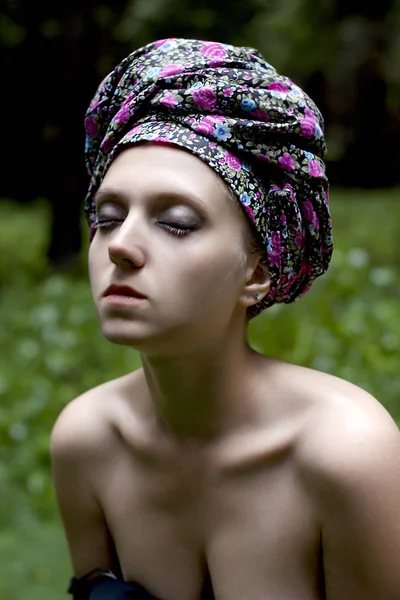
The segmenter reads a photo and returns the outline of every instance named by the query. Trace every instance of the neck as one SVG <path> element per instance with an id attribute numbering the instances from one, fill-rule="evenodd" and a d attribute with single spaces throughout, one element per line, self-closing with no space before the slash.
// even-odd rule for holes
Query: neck
<path id="1" fill-rule="evenodd" d="M 163 431 L 175 439 L 206 441 L 221 435 L 237 423 L 242 422 L 246 408 L 246 387 L 251 379 L 249 373 L 256 354 L 249 346 L 244 333 L 232 339 L 213 343 L 205 348 L 193 350 L 189 353 L 172 356 L 142 356 L 143 369 L 158 422 Z"/>

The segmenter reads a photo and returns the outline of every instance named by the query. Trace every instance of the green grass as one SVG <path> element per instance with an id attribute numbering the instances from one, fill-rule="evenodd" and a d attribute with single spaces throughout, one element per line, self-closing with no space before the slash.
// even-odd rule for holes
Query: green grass
<path id="1" fill-rule="evenodd" d="M 69 274 L 57 273 L 47 267 L 45 257 L 46 238 L 49 227 L 49 212 L 45 201 L 23 207 L 4 201 L 0 206 L 0 341 L 2 352 L 0 367 L 0 526 L 0 597 L 4 600 L 66 600 L 65 588 L 71 572 L 65 543 L 57 513 L 51 484 L 48 445 L 51 428 L 62 407 L 79 393 L 105 380 L 118 376 L 139 365 L 137 353 L 114 346 L 102 339 L 94 312 L 87 280 L 85 250 L 74 272 Z M 400 217 L 399 189 L 379 191 L 333 190 L 331 195 L 336 247 L 332 264 L 327 274 L 315 282 L 312 289 L 304 298 L 292 305 L 273 307 L 250 324 L 252 345 L 266 354 L 333 373 L 360 385 L 376 396 L 400 424 L 400 325 L 399 280 L 400 248 L 397 228 Z"/>

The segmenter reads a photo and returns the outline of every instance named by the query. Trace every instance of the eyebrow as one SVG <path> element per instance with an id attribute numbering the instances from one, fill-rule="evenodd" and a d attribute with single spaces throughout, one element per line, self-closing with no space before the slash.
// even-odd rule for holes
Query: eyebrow
<path id="1" fill-rule="evenodd" d="M 199 205 L 206 210 L 208 210 L 206 203 L 201 198 L 195 194 L 173 190 L 168 191 L 163 189 L 162 191 L 154 193 L 154 197 L 158 200 L 174 200 L 186 204 L 188 203 L 195 206 Z M 97 205 L 101 202 L 105 202 L 108 200 L 119 200 L 123 199 L 127 196 L 116 188 L 108 187 L 101 187 L 96 193 L 93 198 L 95 205 Z"/>

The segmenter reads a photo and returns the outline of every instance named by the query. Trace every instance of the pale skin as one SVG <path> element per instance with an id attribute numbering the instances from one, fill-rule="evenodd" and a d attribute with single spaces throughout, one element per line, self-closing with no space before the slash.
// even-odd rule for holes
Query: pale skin
<path id="1" fill-rule="evenodd" d="M 98 567 L 112 569 L 128 582 L 137 582 L 163 600 L 199 600 L 207 571 L 217 600 L 397 600 L 400 593 L 400 436 L 397 426 L 380 403 L 360 388 L 330 375 L 267 358 L 250 349 L 247 339 L 246 309 L 254 303 L 254 294 L 267 295 L 269 287 L 268 271 L 255 256 L 245 251 L 243 219 L 217 175 L 198 158 L 178 148 L 146 144 L 125 149 L 113 162 L 104 179 L 97 200 L 99 218 L 111 227 L 98 229 L 90 248 L 89 267 L 92 291 L 102 330 L 109 340 L 139 349 L 143 368 L 104 384 L 75 399 L 64 409 L 53 428 L 51 448 L 55 488 L 69 546 L 74 573 L 77 578 Z M 134 287 L 147 297 L 135 305 L 114 304 L 102 296 L 107 287 L 115 283 Z M 179 236 L 176 225 L 191 232 Z"/>

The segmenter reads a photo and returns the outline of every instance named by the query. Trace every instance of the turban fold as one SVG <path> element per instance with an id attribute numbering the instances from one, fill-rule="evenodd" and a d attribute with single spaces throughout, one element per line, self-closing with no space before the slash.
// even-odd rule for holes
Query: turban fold
<path id="1" fill-rule="evenodd" d="M 131 53 L 102 81 L 87 111 L 85 121 L 86 136 L 85 161 L 91 180 L 85 204 L 86 217 L 92 226 L 96 219 L 93 199 L 114 157 L 126 146 L 141 142 L 168 143 L 183 147 L 199 157 L 219 174 L 237 198 L 250 222 L 269 269 L 271 285 L 268 295 L 251 309 L 251 317 L 277 302 L 289 303 L 305 293 L 313 280 L 327 270 L 332 254 L 332 226 L 328 204 L 328 182 L 325 172 L 324 158 L 326 150 L 323 132 L 323 118 L 315 104 L 299 86 L 277 72 L 256 49 L 205 41 L 172 38 L 151 43 Z"/>

